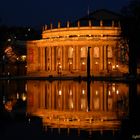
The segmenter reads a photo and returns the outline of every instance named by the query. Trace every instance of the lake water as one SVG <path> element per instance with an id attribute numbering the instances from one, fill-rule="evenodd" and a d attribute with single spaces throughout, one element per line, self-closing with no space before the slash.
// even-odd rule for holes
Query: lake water
<path id="1" fill-rule="evenodd" d="M 91 81 L 90 83 L 85 81 L 73 81 L 69 80 L 65 81 L 64 80 L 60 81 L 32 80 L 0 80 L 0 139 L 4 140 L 9 139 L 37 139 L 41 140 L 46 139 L 81 139 L 85 140 L 90 139 L 110 139 L 112 140 L 124 138 L 129 138 L 134 139 L 140 137 L 139 126 L 135 125 L 131 126 L 133 124 L 138 124 L 138 117 L 132 117 L 138 115 L 138 111 L 132 111 L 134 110 L 138 110 L 139 95 L 140 87 L 138 83 L 125 83 L 98 81 Z"/>

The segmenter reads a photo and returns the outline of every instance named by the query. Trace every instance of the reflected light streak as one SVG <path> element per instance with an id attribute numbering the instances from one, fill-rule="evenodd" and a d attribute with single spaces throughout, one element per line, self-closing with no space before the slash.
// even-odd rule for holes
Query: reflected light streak
<path id="1" fill-rule="evenodd" d="M 62 91 L 60 89 L 58 93 L 60 95 L 62 95 Z"/>
<path id="2" fill-rule="evenodd" d="M 17 93 L 17 99 L 19 99 L 19 93 Z"/>
<path id="3" fill-rule="evenodd" d="M 70 90 L 70 96 L 72 96 L 72 90 Z"/>
<path id="4" fill-rule="evenodd" d="M 85 94 L 85 90 L 83 88 L 82 92 L 83 96 Z"/>
<path id="5" fill-rule="evenodd" d="M 109 90 L 108 93 L 109 97 L 111 94 L 111 92 Z"/>
<path id="6" fill-rule="evenodd" d="M 98 90 L 96 90 L 95 94 L 98 95 Z"/>
<path id="7" fill-rule="evenodd" d="M 116 94 L 119 94 L 119 90 L 118 91 L 117 89 Z"/>
<path id="8" fill-rule="evenodd" d="M 24 92 L 22 95 L 22 100 L 25 101 L 26 101 L 27 98 Z"/>
<path id="9" fill-rule="evenodd" d="M 36 116 L 40 116 L 42 118 L 44 126 L 48 126 L 54 128 L 75 128 L 93 130 L 93 129 L 98 130 L 103 129 L 105 130 L 120 129 L 120 118 L 125 117 L 128 113 L 124 108 L 124 106 L 120 106 L 120 111 L 116 115 L 116 111 L 117 107 L 116 104 L 119 99 L 113 93 L 117 94 L 119 93 L 122 97 L 127 95 L 128 91 L 127 85 L 123 84 L 119 84 L 101 83 L 91 82 L 90 90 L 91 88 L 90 97 L 90 103 L 88 106 L 88 94 L 86 86 L 88 84 L 85 82 L 81 82 L 81 83 L 69 81 L 53 82 L 46 82 L 42 81 L 38 82 L 30 81 L 28 83 L 28 93 L 32 99 L 33 100 L 29 100 L 31 98 L 27 98 L 28 105 L 28 113 Z M 126 103 L 125 108 L 129 107 Z M 127 92 L 125 95 L 123 91 Z M 88 107 L 90 109 L 88 112 Z M 59 87 L 58 85 L 59 82 Z"/>

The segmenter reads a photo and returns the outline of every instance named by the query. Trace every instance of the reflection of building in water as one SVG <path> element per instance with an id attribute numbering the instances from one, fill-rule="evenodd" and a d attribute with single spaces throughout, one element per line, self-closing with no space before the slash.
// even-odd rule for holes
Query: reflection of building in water
<path id="1" fill-rule="evenodd" d="M 28 102 L 27 112 L 38 116 L 42 116 L 44 123 L 55 126 L 59 123 L 63 127 L 67 126 L 72 127 L 86 128 L 90 127 L 95 129 L 103 127 L 102 125 L 105 125 L 104 128 L 112 129 L 118 127 L 118 123 L 120 119 L 128 114 L 128 87 L 124 84 L 106 83 L 102 82 L 102 83 L 97 82 L 91 83 L 90 88 L 90 105 L 88 105 L 87 90 L 87 82 L 80 82 L 82 83 L 71 81 L 55 81 L 51 82 L 45 81 L 28 81 L 27 85 L 28 87 L 28 94 L 27 96 Z M 111 121 L 115 121 L 112 124 Z M 94 121 L 94 127 L 92 125 Z M 97 125 L 95 125 L 96 123 L 97 121 Z M 90 112 L 89 110 L 90 107 Z"/>
<path id="2" fill-rule="evenodd" d="M 71 24 L 67 21 L 67 26 L 65 27 L 60 26 L 60 21 L 57 28 L 50 25 L 50 27 L 45 26 L 42 32 L 42 40 L 31 41 L 27 42 L 27 61 L 28 65 L 27 70 L 28 75 L 34 74 L 37 75 L 55 75 L 59 74 L 68 75 L 86 75 L 87 59 L 87 48 L 91 46 L 90 53 L 90 65 L 91 75 L 97 75 L 110 73 L 110 74 L 114 73 L 117 74 L 120 72 L 124 73 L 128 72 L 127 64 L 128 60 L 128 47 L 125 41 L 121 37 L 121 30 L 119 20 L 119 15 L 113 13 L 105 10 L 100 10 L 90 14 L 90 16 L 80 19 L 76 24 Z"/>

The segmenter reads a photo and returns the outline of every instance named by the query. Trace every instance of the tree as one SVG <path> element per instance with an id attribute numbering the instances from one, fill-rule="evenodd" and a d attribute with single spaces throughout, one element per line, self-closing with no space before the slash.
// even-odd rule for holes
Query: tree
<path id="1" fill-rule="evenodd" d="M 140 49 L 140 41 L 139 43 L 140 37 L 139 35 L 140 31 L 140 0 L 132 0 L 128 6 L 123 7 L 122 12 L 122 13 L 124 16 L 122 22 L 122 33 L 124 38 L 128 40 L 129 50 L 129 73 L 132 75 L 137 76 L 137 64 L 140 57 L 139 53 Z M 137 93 L 137 81 L 135 80 L 131 81 L 129 81 L 129 115 L 130 121 L 126 123 L 130 125 L 125 129 L 127 130 L 126 134 L 128 135 L 128 131 L 130 132 L 129 134 L 131 139 L 134 133 L 138 133 L 140 130 L 140 124 L 139 120 L 140 114 L 139 116 L 139 111 L 137 108 L 140 104 L 140 98 Z"/>
<path id="2" fill-rule="evenodd" d="M 139 57 L 139 53 L 140 47 L 139 49 L 140 42 L 139 44 L 140 36 L 139 37 L 140 29 L 140 0 L 134 0 L 130 2 L 128 6 L 123 7 L 121 13 L 122 11 L 123 17 L 121 26 L 122 28 L 122 34 L 124 38 L 128 40 L 129 50 L 129 73 L 132 75 L 136 76 L 137 74 L 137 65 Z"/>

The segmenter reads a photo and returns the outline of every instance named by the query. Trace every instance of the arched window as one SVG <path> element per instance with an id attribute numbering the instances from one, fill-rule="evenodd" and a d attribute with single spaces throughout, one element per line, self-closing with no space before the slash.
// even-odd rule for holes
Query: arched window
<path id="1" fill-rule="evenodd" d="M 99 47 L 95 47 L 94 50 L 94 58 L 99 58 Z"/>
<path id="2" fill-rule="evenodd" d="M 108 46 L 107 50 L 108 54 L 107 52 L 108 55 L 108 58 L 112 58 L 112 47 L 110 46 Z"/>
<path id="3" fill-rule="evenodd" d="M 74 48 L 70 47 L 68 49 L 68 58 L 73 58 L 73 49 Z"/>
<path id="4" fill-rule="evenodd" d="M 87 54 L 87 48 L 86 47 L 82 47 L 81 50 L 81 58 L 86 58 Z"/>
<path id="5" fill-rule="evenodd" d="M 51 58 L 51 48 L 47 48 L 48 56 L 48 58 Z"/>
<path id="6" fill-rule="evenodd" d="M 57 58 L 59 58 L 60 60 L 61 54 L 61 50 L 59 46 L 57 49 Z"/>

